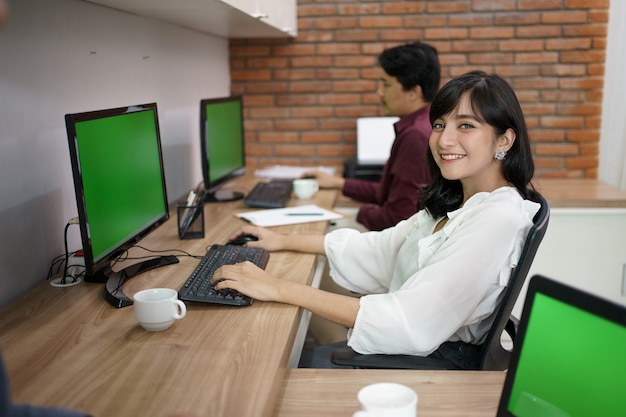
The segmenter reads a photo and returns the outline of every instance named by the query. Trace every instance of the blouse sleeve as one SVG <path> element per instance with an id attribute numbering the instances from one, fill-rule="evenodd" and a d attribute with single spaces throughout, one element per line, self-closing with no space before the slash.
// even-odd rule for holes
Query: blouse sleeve
<path id="1" fill-rule="evenodd" d="M 347 228 L 339 229 L 327 234 L 324 241 L 325 251 L 330 267 L 330 275 L 336 283 L 351 291 L 362 294 L 376 294 L 388 292 L 399 250 L 409 233 L 429 218 L 425 212 L 419 212 L 408 220 L 400 222 L 394 227 L 380 231 L 361 233 L 356 230 Z"/>
<path id="2" fill-rule="evenodd" d="M 442 343 L 450 339 L 460 328 L 479 322 L 489 316 L 495 308 L 500 293 L 516 263 L 527 232 L 531 225 L 536 206 L 529 210 L 521 208 L 526 202 L 520 199 L 519 203 L 514 201 L 496 204 L 479 205 L 462 213 L 456 219 L 452 217 L 441 231 L 417 241 L 419 256 L 415 259 L 402 248 L 399 261 L 400 267 L 409 270 L 411 262 L 419 263 L 397 289 L 385 294 L 377 294 L 361 297 L 360 306 L 355 325 L 349 335 L 349 346 L 361 353 L 409 354 L 425 356 L 433 352 Z M 483 336 L 468 334 L 465 341 L 474 342 Z"/>

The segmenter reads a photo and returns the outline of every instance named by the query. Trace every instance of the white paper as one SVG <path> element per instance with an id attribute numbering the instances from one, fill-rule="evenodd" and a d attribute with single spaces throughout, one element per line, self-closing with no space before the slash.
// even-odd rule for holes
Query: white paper
<path id="1" fill-rule="evenodd" d="M 357 162 L 360 164 L 385 164 L 389 156 L 392 145 L 395 138 L 395 131 L 393 125 L 400 119 L 397 117 L 364 117 L 357 119 Z"/>
<path id="2" fill-rule="evenodd" d="M 275 209 L 252 211 L 237 213 L 236 216 L 245 220 L 258 226 L 267 227 L 294 224 L 321 221 L 327 221 L 337 219 L 344 217 L 343 215 L 335 212 L 324 209 L 316 205 L 304 205 L 299 206 Z"/>
<path id="3" fill-rule="evenodd" d="M 317 170 L 325 172 L 332 175 L 335 174 L 335 168 L 326 166 L 310 167 L 295 166 L 275 165 L 262 169 L 256 170 L 255 175 L 262 178 L 283 179 L 296 179 L 301 177 L 304 173 Z"/>

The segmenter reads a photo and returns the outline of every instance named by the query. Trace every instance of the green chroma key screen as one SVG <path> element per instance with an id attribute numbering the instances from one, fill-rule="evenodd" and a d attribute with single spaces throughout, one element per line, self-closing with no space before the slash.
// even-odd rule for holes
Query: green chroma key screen
<path id="1" fill-rule="evenodd" d="M 94 261 L 98 261 L 120 245 L 164 215 L 167 210 L 162 173 L 157 127 L 154 110 L 140 111 L 76 123 L 76 140 L 80 161 L 80 165 L 87 219 Z"/>
<path id="2" fill-rule="evenodd" d="M 242 132 L 242 124 L 241 103 L 238 101 L 225 101 L 223 102 L 215 102 L 205 105 L 205 117 L 206 146 L 208 151 L 209 167 L 209 181 L 213 182 L 231 174 L 234 171 L 241 168 L 245 165 Z"/>
<path id="3" fill-rule="evenodd" d="M 510 414 L 519 417 L 542 417 L 546 416 L 561 417 L 605 417 L 626 415 L 626 328 L 615 323 L 537 292 L 532 307 L 532 311 L 526 332 L 508 407 Z"/>

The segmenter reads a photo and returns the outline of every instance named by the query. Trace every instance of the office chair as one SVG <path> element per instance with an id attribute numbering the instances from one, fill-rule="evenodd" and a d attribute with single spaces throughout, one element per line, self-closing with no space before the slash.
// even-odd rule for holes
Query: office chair
<path id="1" fill-rule="evenodd" d="M 426 357 L 407 355 L 359 354 L 347 346 L 333 350 L 331 361 L 335 364 L 360 368 L 399 369 L 421 369 L 438 370 L 453 369 L 504 370 L 508 368 L 511 352 L 503 347 L 501 339 L 504 330 L 514 342 L 518 320 L 511 315 L 512 311 L 540 244 L 545 234 L 549 220 L 549 205 L 543 196 L 538 195 L 538 201 L 541 206 L 533 220 L 533 225 L 529 231 L 517 265 L 512 274 L 499 306 L 496 311 L 493 323 L 483 344 L 478 346 L 462 342 L 455 342 L 451 344 L 446 344 L 446 348 L 464 349 L 477 351 L 478 360 L 463 364 L 455 363 L 438 355 L 438 351 Z"/>

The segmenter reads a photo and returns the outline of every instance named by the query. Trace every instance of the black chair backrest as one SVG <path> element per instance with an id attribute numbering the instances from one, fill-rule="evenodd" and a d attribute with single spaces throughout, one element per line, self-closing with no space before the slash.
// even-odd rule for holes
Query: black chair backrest
<path id="1" fill-rule="evenodd" d="M 533 220 L 533 225 L 529 231 L 517 265 L 513 272 L 498 309 L 492 326 L 481 348 L 480 357 L 481 357 L 480 370 L 504 370 L 508 368 L 511 352 L 503 347 L 501 341 L 502 334 L 510 319 L 514 306 L 525 281 L 539 246 L 546 232 L 550 213 L 549 205 L 543 196 L 538 194 L 538 201 L 541 206 Z"/>

